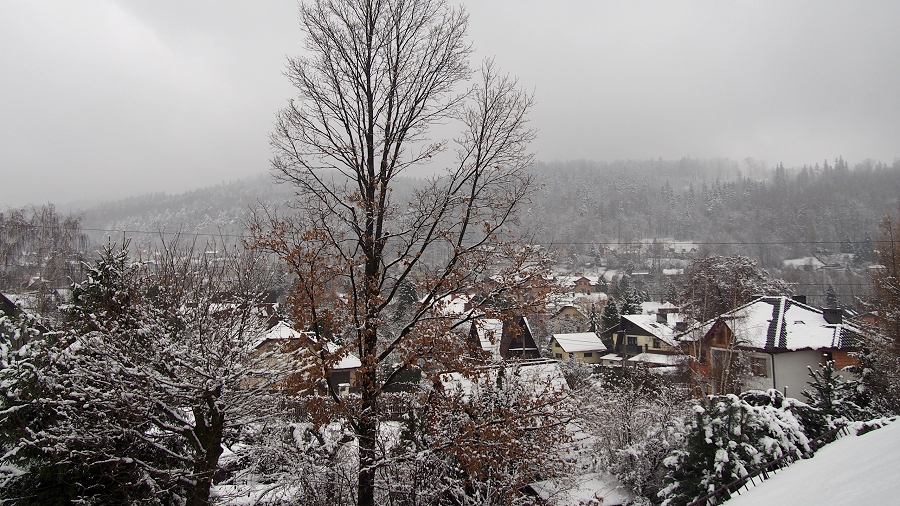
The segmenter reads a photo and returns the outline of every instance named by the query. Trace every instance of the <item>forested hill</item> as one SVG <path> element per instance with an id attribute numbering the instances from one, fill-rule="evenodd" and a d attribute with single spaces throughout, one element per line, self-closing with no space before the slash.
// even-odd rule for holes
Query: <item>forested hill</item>
<path id="1" fill-rule="evenodd" d="M 678 161 L 644 161 L 539 163 L 535 170 L 543 187 L 526 213 L 525 224 L 531 227 L 539 241 L 573 245 L 585 253 L 593 246 L 664 239 L 708 244 L 708 251 L 715 253 L 742 253 L 757 258 L 766 266 L 779 266 L 782 259 L 807 255 L 818 250 L 862 250 L 877 234 L 881 218 L 888 213 L 897 214 L 900 191 L 900 160 L 890 165 L 869 161 L 851 167 L 843 160 L 791 169 L 780 167 L 767 169 L 752 161 L 683 159 Z"/>
<path id="2" fill-rule="evenodd" d="M 273 205 L 282 205 L 294 194 L 290 186 L 275 184 L 267 173 L 258 176 L 175 195 L 159 193 L 127 198 L 102 204 L 82 210 L 86 232 L 94 241 L 103 242 L 110 236 L 114 242 L 124 234 L 140 245 L 156 240 L 162 231 L 168 234 L 179 232 L 188 236 L 211 237 L 224 237 L 229 241 L 245 234 L 249 210 L 262 204 Z"/>
<path id="3" fill-rule="evenodd" d="M 651 160 L 605 162 L 582 161 L 539 163 L 533 168 L 540 189 L 523 212 L 522 227 L 542 243 L 571 246 L 577 251 L 588 252 L 592 247 L 658 239 L 701 243 L 710 253 L 742 253 L 758 259 L 765 266 L 779 267 L 781 260 L 814 253 L 816 249 L 834 251 L 841 249 L 862 252 L 877 235 L 880 219 L 887 213 L 897 213 L 900 190 L 900 160 L 890 165 L 868 161 L 851 166 L 842 160 L 797 168 L 768 168 L 750 159 L 740 162 L 723 159 L 684 159 L 675 161 Z M 260 176 L 176 195 L 154 194 L 115 201 L 83 210 L 84 225 L 95 240 L 126 235 L 148 238 L 160 231 L 235 236 L 243 234 L 249 209 L 260 204 L 283 205 L 293 195 L 289 185 L 275 185 L 269 175 Z M 394 192 L 395 203 L 408 198 L 416 179 Z"/>

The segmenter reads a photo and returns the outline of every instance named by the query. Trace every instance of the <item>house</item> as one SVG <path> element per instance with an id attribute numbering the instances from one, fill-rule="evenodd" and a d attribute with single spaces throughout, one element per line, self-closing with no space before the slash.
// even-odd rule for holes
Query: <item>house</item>
<path id="1" fill-rule="evenodd" d="M 678 333 L 686 329 L 678 307 L 668 303 L 658 307 L 655 314 L 622 315 L 616 335 L 616 352 L 632 356 L 642 353 L 675 354 L 680 353 L 679 344 L 675 338 Z"/>
<path id="2" fill-rule="evenodd" d="M 482 318 L 472 322 L 469 334 L 469 342 L 473 349 L 478 350 L 481 357 L 489 361 L 497 361 L 509 359 L 530 359 L 539 358 L 540 354 L 533 337 L 527 318 L 520 316 L 503 320 L 490 318 Z"/>
<path id="3" fill-rule="evenodd" d="M 589 294 L 594 293 L 597 289 L 598 285 L 585 276 L 579 276 L 573 281 L 572 292 L 580 294 Z"/>
<path id="4" fill-rule="evenodd" d="M 600 339 L 595 332 L 585 332 L 581 333 L 565 333 L 553 334 L 551 341 L 551 352 L 555 358 L 560 360 L 567 358 L 573 359 L 586 364 L 600 364 L 602 356 L 606 354 L 607 348 Z"/>
<path id="5" fill-rule="evenodd" d="M 564 293 L 572 295 L 590 295 L 601 292 L 605 284 L 602 277 L 593 278 L 586 276 L 581 273 L 577 273 L 573 276 L 559 276 L 555 278 L 556 283 L 559 290 Z"/>
<path id="6" fill-rule="evenodd" d="M 279 360 L 278 353 L 303 347 L 311 353 L 316 344 L 315 335 L 310 332 L 299 332 L 283 321 L 275 325 L 264 334 L 260 338 L 253 346 L 255 355 L 260 356 L 266 353 L 271 353 L 270 357 L 263 359 L 273 363 Z M 324 372 L 329 388 L 341 395 L 347 395 L 356 384 L 356 371 L 361 365 L 361 361 L 351 353 L 343 353 L 341 357 Z M 329 342 L 325 346 L 324 353 L 334 355 L 342 351 L 338 345 Z M 309 360 L 319 360 L 319 357 L 309 356 Z"/>
<path id="7" fill-rule="evenodd" d="M 695 327 L 679 337 L 683 349 L 693 357 L 692 373 L 700 393 L 725 393 L 730 390 L 763 389 L 772 388 L 782 390 L 786 396 L 799 397 L 808 386 L 809 368 L 815 369 L 826 361 L 833 360 L 837 370 L 859 363 L 855 355 L 862 332 L 856 324 L 843 322 L 843 311 L 839 309 L 819 309 L 785 296 L 766 296 L 758 298 L 716 318 Z"/>
<path id="8" fill-rule="evenodd" d="M 571 304 L 567 304 L 560 307 L 554 315 L 550 317 L 550 326 L 554 331 L 559 333 L 584 332 L 588 330 L 589 326 L 589 318 L 577 307 Z"/>

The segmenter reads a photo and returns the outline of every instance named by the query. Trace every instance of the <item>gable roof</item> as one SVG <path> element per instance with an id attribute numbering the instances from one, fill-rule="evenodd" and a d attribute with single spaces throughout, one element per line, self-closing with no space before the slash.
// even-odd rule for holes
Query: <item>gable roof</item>
<path id="1" fill-rule="evenodd" d="M 550 318 L 555 319 L 561 314 L 568 309 L 574 309 L 577 315 L 583 318 L 588 318 L 578 307 L 571 304 L 566 304 L 561 306 L 557 312 Z"/>
<path id="2" fill-rule="evenodd" d="M 13 318 L 17 317 L 21 310 L 16 304 L 5 295 L 0 292 L 0 312 L 7 314 L 9 317 Z"/>
<path id="3" fill-rule="evenodd" d="M 579 352 L 606 351 L 607 347 L 602 342 L 595 332 L 585 332 L 583 333 L 567 333 L 553 334 L 553 338 L 565 352 L 570 353 Z"/>
<path id="4" fill-rule="evenodd" d="M 629 362 L 651 364 L 657 366 L 675 366 L 680 364 L 685 360 L 685 356 L 644 352 L 627 359 Z"/>
<path id="5" fill-rule="evenodd" d="M 283 321 L 279 322 L 258 339 L 253 347 L 258 348 L 267 342 L 274 341 L 286 341 L 298 339 L 305 339 L 312 344 L 315 340 L 314 334 L 309 332 L 299 332 Z M 361 367 L 361 360 L 349 352 L 343 356 L 339 362 L 332 367 L 333 370 L 353 369 Z M 340 346 L 329 341 L 326 345 L 326 350 L 330 353 L 336 353 L 340 350 Z"/>
<path id="6" fill-rule="evenodd" d="M 621 315 L 621 319 L 627 320 L 652 336 L 659 339 L 668 345 L 673 347 L 677 346 L 675 337 L 677 333 L 675 329 L 675 323 L 681 317 L 675 313 L 669 313 L 664 316 L 666 316 L 667 322 L 665 323 L 659 322 L 657 314 L 627 315 Z"/>
<path id="7" fill-rule="evenodd" d="M 502 337 L 503 324 L 502 320 L 491 318 L 480 318 L 472 323 L 470 332 L 470 336 L 477 336 L 478 342 L 480 349 L 488 353 L 491 360 L 498 360 L 501 358 L 500 351 L 500 345 Z"/>
<path id="8" fill-rule="evenodd" d="M 539 351 L 534 340 L 527 317 L 518 316 L 507 320 L 503 320 L 491 318 L 481 318 L 472 322 L 469 334 L 470 343 L 474 346 L 480 346 L 480 349 L 488 353 L 488 359 L 495 361 L 507 358 L 539 358 Z"/>
<path id="9" fill-rule="evenodd" d="M 523 358 L 539 358 L 539 352 L 533 337 L 528 320 L 523 316 L 519 316 L 505 322 L 502 329 L 502 338 L 500 346 L 500 352 L 506 358 L 518 357 Z"/>
<path id="10" fill-rule="evenodd" d="M 854 348 L 862 332 L 857 326 L 849 323 L 829 323 L 825 318 L 822 310 L 799 302 L 785 296 L 765 296 L 754 300 L 720 316 L 710 328 L 710 332 L 718 324 L 726 325 L 733 335 L 739 346 L 758 349 L 795 351 L 807 349 L 841 349 Z"/>

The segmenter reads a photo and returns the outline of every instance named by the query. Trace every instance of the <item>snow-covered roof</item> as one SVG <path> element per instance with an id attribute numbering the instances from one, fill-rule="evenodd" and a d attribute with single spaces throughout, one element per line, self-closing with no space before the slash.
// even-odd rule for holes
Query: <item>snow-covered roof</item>
<path id="1" fill-rule="evenodd" d="M 782 262 L 785 267 L 802 268 L 808 266 L 817 269 L 826 265 L 814 256 L 808 256 L 794 259 L 787 259 Z"/>
<path id="2" fill-rule="evenodd" d="M 677 313 L 670 313 L 665 315 L 667 320 L 666 323 L 659 322 L 657 314 L 629 315 L 622 315 L 621 318 L 629 321 L 653 336 L 673 347 L 677 346 L 675 338 L 677 333 L 674 328 L 677 321 L 681 318 Z"/>
<path id="3" fill-rule="evenodd" d="M 642 314 L 654 314 L 658 312 L 659 308 L 663 306 L 663 303 L 656 301 L 646 301 L 641 303 L 641 308 Z"/>
<path id="4" fill-rule="evenodd" d="M 518 361 L 514 363 L 499 362 L 483 369 L 482 373 L 487 375 L 487 383 L 495 385 L 498 373 L 503 369 L 508 378 L 515 377 L 519 384 L 530 389 L 535 398 L 542 396 L 551 391 L 558 392 L 564 392 L 568 390 L 568 385 L 557 361 L 545 359 Z M 453 392 L 458 386 L 466 397 L 471 394 L 476 381 L 457 372 L 441 374 L 441 381 L 445 389 Z M 513 370 L 516 374 L 510 374 Z"/>
<path id="5" fill-rule="evenodd" d="M 574 276 L 558 276 L 557 280 L 559 284 L 565 287 L 574 287 L 577 281 L 583 279 L 587 280 L 591 284 L 596 284 L 598 279 L 594 276 L 576 275 Z"/>
<path id="6" fill-rule="evenodd" d="M 491 360 L 498 360 L 501 358 L 500 353 L 500 347 L 502 336 L 503 323 L 501 319 L 486 318 L 482 318 L 475 321 L 474 325 L 476 329 L 482 350 L 489 352 Z"/>
<path id="7" fill-rule="evenodd" d="M 581 333 L 565 333 L 553 334 L 553 338 L 565 352 L 569 353 L 593 351 L 606 351 L 607 347 L 602 342 L 598 336 L 593 332 L 585 332 Z"/>
<path id="8" fill-rule="evenodd" d="M 258 346 L 268 340 L 276 340 L 280 341 L 304 338 L 310 338 L 307 334 L 296 330 L 286 323 L 282 321 L 280 321 L 265 333 L 264 333 L 254 346 Z"/>
<path id="9" fill-rule="evenodd" d="M 443 305 L 442 312 L 445 316 L 454 317 L 460 316 L 466 313 L 467 309 L 467 305 L 471 303 L 472 296 L 465 294 L 455 294 L 446 298 L 442 302 Z"/>
<path id="10" fill-rule="evenodd" d="M 297 331 L 285 322 L 280 321 L 267 332 L 261 336 L 254 345 L 254 348 L 258 347 L 268 341 L 284 341 L 298 339 L 303 339 L 312 340 L 313 338 L 311 333 Z M 337 364 L 333 365 L 333 369 L 352 369 L 361 367 L 361 361 L 351 353 L 346 353 Z M 341 347 L 334 343 L 329 342 L 326 346 L 328 352 L 334 354 L 341 351 Z"/>
<path id="11" fill-rule="evenodd" d="M 355 369 L 361 367 L 361 360 L 351 353 L 347 352 L 338 363 L 333 366 L 333 369 L 337 370 L 350 369 Z M 327 348 L 329 352 L 334 353 L 338 352 L 341 348 L 339 346 L 333 343 L 328 343 Z"/>
<path id="12" fill-rule="evenodd" d="M 614 361 L 621 361 L 625 358 L 620 355 L 615 353 L 611 353 L 609 354 L 604 355 L 599 359 L 603 360 Z"/>
<path id="13" fill-rule="evenodd" d="M 768 480 L 733 496 L 727 504 L 737 506 L 757 506 L 789 503 L 795 506 L 844 505 L 878 505 L 897 504 L 897 456 L 900 452 L 900 422 L 894 421 L 885 427 L 856 436 L 846 436 L 826 445 L 816 452 L 813 458 L 799 460 L 780 471 L 775 479 Z M 861 421 L 852 425 L 855 433 Z"/>
<path id="14" fill-rule="evenodd" d="M 684 358 L 684 356 L 654 353 L 641 353 L 628 359 L 629 361 L 664 366 L 674 366 L 680 364 Z"/>
<path id="15" fill-rule="evenodd" d="M 613 280 L 616 275 L 620 273 L 620 271 L 615 269 L 608 269 L 601 274 L 600 278 L 607 282 L 609 282 Z"/>
<path id="16" fill-rule="evenodd" d="M 568 309 L 574 309 L 578 316 L 585 318 L 587 317 L 584 314 L 578 307 L 571 304 L 566 304 L 561 306 L 551 318 L 555 318 Z"/>
<path id="17" fill-rule="evenodd" d="M 855 325 L 848 323 L 833 324 L 826 321 L 822 310 L 796 301 L 786 296 L 768 296 L 759 298 L 719 317 L 716 321 L 720 321 L 727 325 L 733 334 L 739 346 L 762 349 L 781 349 L 793 351 L 808 349 L 834 349 L 855 347 L 854 339 L 862 333 Z"/>
<path id="18" fill-rule="evenodd" d="M 632 504 L 635 499 L 634 494 L 613 475 L 608 472 L 602 472 L 567 478 L 560 478 L 542 481 L 530 484 L 531 489 L 543 500 L 550 501 L 554 504 L 591 504 L 598 500 L 604 505 L 617 505 Z"/>

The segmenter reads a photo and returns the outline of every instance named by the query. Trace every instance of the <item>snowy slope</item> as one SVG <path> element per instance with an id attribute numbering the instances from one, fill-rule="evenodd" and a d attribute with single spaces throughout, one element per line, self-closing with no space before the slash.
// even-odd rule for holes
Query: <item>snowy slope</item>
<path id="1" fill-rule="evenodd" d="M 880 429 L 858 436 L 846 436 L 820 449 L 812 459 L 798 461 L 777 473 L 774 477 L 726 502 L 727 506 L 769 506 L 777 504 L 789 504 L 794 506 L 853 505 L 900 505 L 900 422 L 895 422 Z"/>

